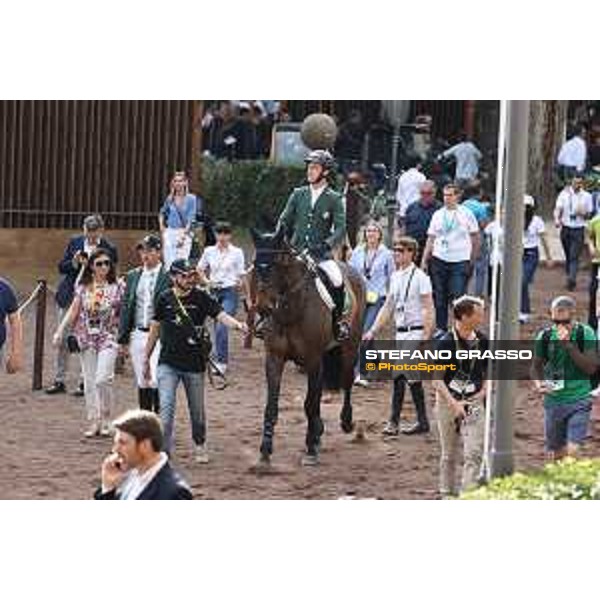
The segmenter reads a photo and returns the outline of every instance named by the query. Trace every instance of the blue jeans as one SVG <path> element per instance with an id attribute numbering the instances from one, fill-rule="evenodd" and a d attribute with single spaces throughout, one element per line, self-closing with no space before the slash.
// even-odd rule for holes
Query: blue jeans
<path id="1" fill-rule="evenodd" d="M 179 383 L 183 382 L 186 394 L 192 430 L 192 437 L 195 444 L 200 445 L 204 444 L 206 435 L 206 426 L 204 400 L 204 373 L 183 371 L 162 363 L 157 367 L 157 379 L 160 402 L 160 417 L 163 425 L 164 443 L 163 448 L 168 454 L 172 454 L 174 422 L 176 410 L 176 394 Z"/>
<path id="2" fill-rule="evenodd" d="M 565 265 L 568 284 L 575 287 L 576 281 L 579 258 L 584 245 L 584 227 L 576 228 L 562 226 L 560 232 L 560 237 L 565 256 Z"/>
<path id="3" fill-rule="evenodd" d="M 367 304 L 366 307 L 363 319 L 363 333 L 365 333 L 371 328 L 375 321 L 377 315 L 383 306 L 385 302 L 386 298 L 381 296 L 377 300 L 374 304 Z M 360 373 L 360 356 L 358 356 L 355 365 L 354 372 L 357 377 Z"/>
<path id="4" fill-rule="evenodd" d="M 439 329 L 447 329 L 448 323 L 448 308 L 450 303 L 457 298 L 465 294 L 467 290 L 469 261 L 456 262 L 454 263 L 444 261 L 435 257 L 432 257 L 429 264 L 429 273 L 431 277 L 436 316 L 436 324 Z"/>
<path id="5" fill-rule="evenodd" d="M 474 276 L 470 286 L 473 291 L 474 295 L 482 297 L 486 294 L 487 288 L 488 268 L 490 256 L 490 251 L 487 243 L 485 234 L 481 231 L 480 238 L 480 253 L 474 265 Z"/>
<path id="6" fill-rule="evenodd" d="M 228 363 L 228 328 L 224 325 L 220 323 L 215 323 L 215 347 L 216 361 L 220 363 Z M 238 302 L 238 293 L 236 287 L 227 287 L 221 289 L 216 292 L 217 299 L 226 313 L 232 316 L 236 314 Z"/>
<path id="7" fill-rule="evenodd" d="M 551 452 L 555 452 L 563 449 L 569 443 L 578 445 L 582 444 L 587 436 L 588 427 L 592 408 L 592 403 L 589 397 L 587 397 L 572 403 L 545 406 L 544 410 L 545 416 L 545 433 L 546 449 Z"/>
<path id="8" fill-rule="evenodd" d="M 522 313 L 529 314 L 531 313 L 531 305 L 530 300 L 529 287 L 533 281 L 534 277 L 539 261 L 539 251 L 536 247 L 531 249 L 525 249 L 522 260 L 522 282 L 521 297 L 520 310 Z"/>

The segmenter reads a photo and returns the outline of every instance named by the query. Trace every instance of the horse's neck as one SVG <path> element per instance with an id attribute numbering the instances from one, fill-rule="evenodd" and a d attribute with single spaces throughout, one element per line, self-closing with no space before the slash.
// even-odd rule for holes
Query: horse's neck
<path id="1" fill-rule="evenodd" d="M 304 285 L 308 280 L 308 273 L 305 267 L 300 264 L 293 264 L 292 266 L 282 267 L 279 273 L 278 280 L 277 291 L 280 295 L 287 296 L 289 300 L 298 298 L 303 295 Z"/>

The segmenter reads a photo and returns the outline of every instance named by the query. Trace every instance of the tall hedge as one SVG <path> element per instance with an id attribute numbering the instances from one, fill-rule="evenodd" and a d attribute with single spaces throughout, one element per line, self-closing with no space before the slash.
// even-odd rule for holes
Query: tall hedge
<path id="1" fill-rule="evenodd" d="M 202 163 L 201 178 L 201 195 L 206 200 L 210 214 L 216 219 L 225 219 L 240 227 L 261 226 L 270 220 L 275 222 L 293 188 L 302 184 L 305 179 L 305 171 L 303 167 L 296 167 L 277 165 L 265 160 L 233 162 L 221 161 L 205 158 Z"/>

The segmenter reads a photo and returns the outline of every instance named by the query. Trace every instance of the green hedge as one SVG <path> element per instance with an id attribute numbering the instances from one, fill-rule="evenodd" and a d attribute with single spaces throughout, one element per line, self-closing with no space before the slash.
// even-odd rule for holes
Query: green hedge
<path id="1" fill-rule="evenodd" d="M 566 459 L 557 463 L 550 463 L 541 470 L 530 474 L 517 473 L 509 477 L 494 479 L 488 484 L 461 494 L 461 499 L 474 500 L 519 500 L 524 499 L 547 500 L 558 500 L 562 499 L 583 500 L 600 499 L 600 460 L 582 460 Z"/>
<path id="2" fill-rule="evenodd" d="M 234 162 L 220 161 L 204 158 L 202 164 L 202 172 L 201 194 L 206 200 L 210 214 L 216 219 L 225 219 L 237 226 L 246 227 L 258 225 L 257 220 L 264 218 L 276 220 L 283 208 L 293 188 L 302 184 L 305 179 L 305 171 L 302 166 L 296 167 L 275 165 L 267 160 Z"/>

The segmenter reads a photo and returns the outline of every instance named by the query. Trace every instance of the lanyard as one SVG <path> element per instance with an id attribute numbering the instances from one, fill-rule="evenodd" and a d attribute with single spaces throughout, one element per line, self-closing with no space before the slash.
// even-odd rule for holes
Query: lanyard
<path id="1" fill-rule="evenodd" d="M 365 275 L 366 279 L 371 279 L 371 271 L 379 253 L 379 247 L 376 249 L 370 262 L 368 260 L 368 250 L 365 245 L 364 255 L 363 268 Z"/>
<path id="2" fill-rule="evenodd" d="M 465 361 L 461 361 L 461 371 L 466 374 L 469 378 L 471 380 L 472 373 L 477 360 L 476 358 L 471 358 L 470 363 L 468 371 L 466 373 L 463 367 Z M 458 351 L 459 341 L 460 339 L 457 333 L 455 328 L 453 326 L 452 331 L 455 342 L 455 347 Z M 474 349 L 479 349 L 479 339 L 476 334 L 475 344 Z"/>
<path id="3" fill-rule="evenodd" d="M 404 313 L 410 290 L 411 284 L 417 268 L 413 263 L 413 267 L 406 286 L 404 294 L 404 298 L 401 305 L 397 309 L 400 313 Z"/>
<path id="4" fill-rule="evenodd" d="M 455 228 L 457 224 L 458 214 L 458 208 L 453 211 L 452 219 L 448 219 L 448 210 L 446 207 L 443 217 L 443 232 L 446 236 Z"/>

